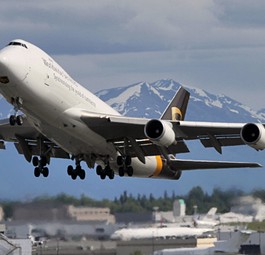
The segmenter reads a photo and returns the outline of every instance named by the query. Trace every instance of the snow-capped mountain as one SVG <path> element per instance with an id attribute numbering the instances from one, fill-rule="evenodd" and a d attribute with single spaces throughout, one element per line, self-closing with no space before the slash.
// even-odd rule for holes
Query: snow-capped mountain
<path id="1" fill-rule="evenodd" d="M 142 82 L 124 87 L 114 88 L 100 91 L 96 93 L 102 100 L 106 102 L 122 114 L 127 116 L 138 117 L 155 118 L 159 117 L 181 84 L 171 79 L 167 79 L 165 80 L 159 80 L 152 83 Z M 265 109 L 257 112 L 233 99 L 224 95 L 215 95 L 201 89 L 185 86 L 187 90 L 191 93 L 188 109 L 187 111 L 186 120 L 206 121 L 231 122 L 236 122 L 265 121 Z"/>

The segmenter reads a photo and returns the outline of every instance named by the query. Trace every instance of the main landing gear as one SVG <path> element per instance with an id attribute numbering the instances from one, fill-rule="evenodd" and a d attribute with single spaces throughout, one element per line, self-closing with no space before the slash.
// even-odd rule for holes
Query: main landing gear
<path id="1" fill-rule="evenodd" d="M 47 162 L 48 164 L 47 160 L 47 157 L 44 156 L 40 157 L 40 159 L 36 156 L 34 156 L 32 160 L 33 166 L 35 166 L 34 173 L 35 177 L 39 177 L 41 174 L 45 177 L 48 177 L 49 173 L 49 170 L 47 166 L 46 168 Z"/>
<path id="2" fill-rule="evenodd" d="M 97 176 L 98 174 L 102 180 L 106 178 L 107 175 L 109 178 L 110 179 L 114 179 L 114 175 L 115 175 L 113 170 L 110 167 L 108 163 L 104 169 L 103 169 L 101 165 L 98 165 L 96 169 Z"/>
<path id="3" fill-rule="evenodd" d="M 83 170 L 80 164 L 80 160 L 77 160 L 76 158 L 76 168 L 74 169 L 75 168 L 71 165 L 70 164 L 67 168 L 67 172 L 69 176 L 72 176 L 70 177 L 74 180 L 78 179 L 77 178 L 78 175 L 81 180 L 84 180 L 86 176 L 86 173 L 84 169 Z"/>
<path id="4" fill-rule="evenodd" d="M 122 177 L 127 173 L 128 176 L 133 176 L 133 167 L 131 166 L 132 162 L 132 160 L 130 156 L 124 156 L 126 157 L 120 156 L 118 156 L 117 159 L 117 164 L 119 167 L 119 176 Z M 114 177 L 114 172 L 110 167 L 109 163 L 107 163 L 104 169 L 101 165 L 100 165 L 97 166 L 96 171 L 97 175 L 99 175 L 101 179 L 105 179 L 107 175 L 110 178 L 108 179 L 113 179 Z"/>
<path id="5" fill-rule="evenodd" d="M 126 157 L 118 156 L 117 159 L 117 164 L 119 167 L 119 176 L 122 177 L 123 177 L 126 172 L 129 177 L 133 176 L 133 167 L 131 166 L 132 160 L 130 156 L 124 156 Z"/>

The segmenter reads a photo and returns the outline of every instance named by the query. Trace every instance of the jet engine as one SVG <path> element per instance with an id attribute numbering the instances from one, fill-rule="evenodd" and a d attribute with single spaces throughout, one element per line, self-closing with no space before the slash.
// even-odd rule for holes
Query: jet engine
<path id="1" fill-rule="evenodd" d="M 173 129 L 172 130 L 172 125 L 170 122 L 154 119 L 149 121 L 148 121 L 145 126 L 144 131 L 147 138 L 154 143 L 160 146 L 165 146 L 167 147 L 171 145 L 175 142 L 175 133 Z"/>
<path id="2" fill-rule="evenodd" d="M 265 129 L 263 125 L 261 124 L 247 123 L 249 124 L 244 125 L 241 131 L 240 136 L 241 134 L 241 139 L 248 145 L 256 149 L 257 150 L 261 150 L 265 149 Z"/>

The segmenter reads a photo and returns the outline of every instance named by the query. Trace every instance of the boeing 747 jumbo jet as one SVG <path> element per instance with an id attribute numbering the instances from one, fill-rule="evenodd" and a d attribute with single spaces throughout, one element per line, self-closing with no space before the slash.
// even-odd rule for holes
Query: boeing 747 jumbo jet
<path id="1" fill-rule="evenodd" d="M 84 161 L 90 169 L 97 165 L 96 172 L 103 180 L 107 176 L 113 180 L 115 173 L 120 176 L 129 175 L 127 176 L 172 179 L 179 179 L 183 170 L 226 168 L 253 167 L 260 167 L 258 163 L 183 160 L 175 158 L 176 154 L 189 152 L 185 140 L 199 139 L 204 147 L 212 147 L 221 154 L 223 146 L 230 146 L 247 144 L 257 150 L 265 149 L 265 125 L 258 123 L 220 123 L 184 121 L 186 111 L 189 99 L 189 93 L 181 86 L 159 119 L 130 118 L 120 114 L 71 78 L 52 58 L 40 49 L 32 44 L 23 40 L 13 40 L 0 51 L 0 91 L 7 101 L 14 106 L 14 114 L 7 119 L 0 120 L 0 148 L 5 150 L 5 142 L 13 142 L 18 152 L 24 155 L 25 159 L 33 164 L 35 177 L 50 175 L 48 167 L 52 158 L 72 159 L 76 163 L 67 167 L 67 173 L 73 179 L 79 178 L 84 180 L 86 173 L 79 164 Z"/>

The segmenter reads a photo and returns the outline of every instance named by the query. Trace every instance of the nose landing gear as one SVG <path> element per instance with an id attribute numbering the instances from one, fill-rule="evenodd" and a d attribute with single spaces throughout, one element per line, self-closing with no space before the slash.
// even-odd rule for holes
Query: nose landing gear
<path id="1" fill-rule="evenodd" d="M 9 122 L 11 126 L 13 126 L 17 124 L 17 125 L 21 126 L 23 123 L 23 119 L 21 115 L 17 115 L 17 113 L 22 106 L 23 102 L 22 98 L 18 97 L 16 98 L 11 98 L 11 102 L 14 107 L 14 111 L 15 113 L 9 117 Z"/>
<path id="2" fill-rule="evenodd" d="M 16 115 L 18 116 L 14 115 L 11 115 L 9 118 L 9 122 L 11 126 L 13 126 L 17 124 L 17 125 L 21 126 L 23 123 L 23 119 L 21 115 Z"/>

